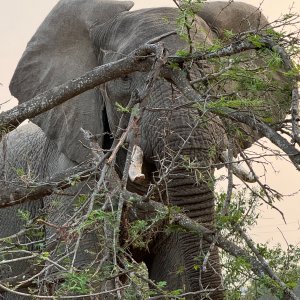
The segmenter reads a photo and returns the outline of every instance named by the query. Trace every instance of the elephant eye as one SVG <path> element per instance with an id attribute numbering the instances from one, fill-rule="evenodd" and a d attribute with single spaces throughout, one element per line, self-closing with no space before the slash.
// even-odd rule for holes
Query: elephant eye
<path id="1" fill-rule="evenodd" d="M 123 81 L 130 81 L 130 77 L 127 75 L 125 75 L 121 77 Z"/>

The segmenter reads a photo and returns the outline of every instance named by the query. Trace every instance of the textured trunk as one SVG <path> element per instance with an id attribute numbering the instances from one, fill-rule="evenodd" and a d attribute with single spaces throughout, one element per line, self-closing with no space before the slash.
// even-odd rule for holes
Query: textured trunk
<path id="1" fill-rule="evenodd" d="M 222 289 L 221 278 L 221 271 L 219 262 L 218 251 L 216 247 L 211 252 L 207 263 L 203 266 L 203 260 L 209 250 L 210 245 L 206 242 L 197 234 L 180 232 L 176 232 L 169 234 L 161 234 L 158 238 L 152 250 L 151 260 L 147 262 L 149 270 L 149 276 L 157 282 L 162 281 L 167 279 L 169 290 L 173 290 L 183 288 L 188 292 L 193 292 L 202 291 L 208 289 Z M 172 205 L 176 205 L 186 212 L 188 216 L 199 221 L 207 227 L 213 229 L 215 220 L 214 207 L 214 198 L 213 193 L 206 182 L 195 185 L 195 182 L 190 173 L 185 177 L 183 169 L 178 169 L 178 176 L 175 175 L 171 182 L 168 186 L 169 200 Z M 208 292 L 206 298 L 204 293 L 187 297 L 186 299 L 223 299 L 223 295 L 222 291 Z"/>
<path id="2" fill-rule="evenodd" d="M 210 245 L 206 242 L 197 234 L 181 232 L 170 233 L 172 234 L 162 234 L 157 240 L 153 249 L 153 255 L 148 263 L 150 277 L 156 281 L 168 280 L 168 289 L 171 290 L 183 288 L 187 292 L 193 292 L 202 291 L 208 289 L 222 289 L 220 272 L 221 274 L 217 248 L 210 253 L 209 259 L 205 267 L 203 260 L 207 253 Z M 212 191 L 209 189 L 206 183 L 196 186 L 192 179 L 182 184 L 182 179 L 173 180 L 168 187 L 170 202 L 182 208 L 191 218 L 196 219 L 207 227 L 214 228 L 214 200 Z M 204 293 L 188 297 L 186 299 L 223 299 L 223 293 L 219 291 L 207 293 L 207 298 Z"/>
<path id="3" fill-rule="evenodd" d="M 215 225 L 213 171 L 211 164 L 215 162 L 220 152 L 224 147 L 224 132 L 220 120 L 210 114 L 200 115 L 196 109 L 185 107 L 172 110 L 154 110 L 145 115 L 142 125 L 142 132 L 150 143 L 144 147 L 148 157 L 153 155 L 157 158 L 156 167 L 163 170 L 171 169 L 165 188 L 165 202 L 178 206 L 190 217 L 213 229 Z M 165 233 L 161 234 L 154 243 L 150 257 L 147 262 L 150 278 L 156 281 L 167 281 L 168 290 L 182 289 L 186 292 L 199 292 L 207 289 L 211 292 L 188 295 L 185 299 L 223 299 L 221 273 L 217 247 L 212 250 L 207 263 L 203 265 L 204 258 L 208 253 L 210 245 L 198 235 L 193 233 L 182 232 L 178 231 L 169 234 Z M 187 100 L 173 94 L 166 96 L 168 92 L 166 85 L 163 85 L 157 103 L 150 103 L 155 107 L 164 108 L 184 104 Z M 164 95 L 164 101 L 159 100 Z M 153 132 L 148 128 L 154 128 Z"/>

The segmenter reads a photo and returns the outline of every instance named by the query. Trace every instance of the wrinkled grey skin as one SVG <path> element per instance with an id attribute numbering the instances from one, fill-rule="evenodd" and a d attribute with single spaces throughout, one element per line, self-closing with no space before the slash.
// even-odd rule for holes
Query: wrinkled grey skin
<path id="1" fill-rule="evenodd" d="M 134 3 L 128 2 L 89 0 L 61 0 L 45 20 L 29 43 L 13 76 L 10 87 L 12 93 L 22 103 L 43 91 L 78 76 L 96 66 L 117 60 L 149 40 L 162 34 L 174 30 L 174 22 L 178 10 L 171 8 L 148 9 L 128 12 Z M 33 119 L 34 124 L 29 124 L 9 134 L 0 149 L 1 179 L 11 180 L 17 178 L 15 169 L 23 168 L 26 174 L 29 168 L 39 180 L 84 161 L 91 155 L 78 141 L 83 140 L 79 128 L 89 129 L 93 134 L 100 134 L 109 129 L 114 134 L 121 114 L 115 108 L 116 101 L 126 106 L 133 89 L 142 87 L 148 74 L 136 73 L 117 79 L 85 93 Z M 166 187 L 168 191 L 163 193 L 164 201 L 180 207 L 192 218 L 202 223 L 207 227 L 214 228 L 215 219 L 213 190 L 211 180 L 214 171 L 210 164 L 218 163 L 220 153 L 227 148 L 227 140 L 222 121 L 218 117 L 207 114 L 203 123 L 203 116 L 197 110 L 182 106 L 175 110 L 146 110 L 141 121 L 141 146 L 144 152 L 144 160 L 148 167 L 145 172 L 150 180 L 162 166 L 161 159 L 168 157 L 166 164 L 174 157 L 176 152 L 181 151 Z M 149 252 L 142 257 L 148 268 L 150 278 L 156 281 L 167 281 L 169 290 L 183 288 L 187 291 L 196 291 L 207 288 L 222 288 L 218 255 L 216 247 L 210 254 L 206 273 L 194 267 L 207 252 L 209 245 L 195 234 L 178 232 L 170 234 L 161 234 L 150 246 Z M 225 29 L 236 31 L 234 18 L 229 18 L 230 7 L 226 15 L 229 23 L 223 24 L 219 18 L 218 8 L 212 9 L 210 2 L 197 20 L 200 29 L 195 37 L 197 41 L 209 46 L 217 36 L 221 38 L 222 27 L 216 30 L 218 24 L 213 21 L 215 15 Z M 161 79 L 156 82 L 151 95 L 142 106 L 161 108 L 178 106 L 187 102 L 185 98 L 179 95 L 167 81 Z M 1 224 L 6 223 L 1 229 L 0 237 L 11 235 L 22 228 L 22 224 L 16 215 L 17 207 L 0 210 Z M 196 182 L 182 162 L 184 155 L 197 162 L 206 169 L 200 182 Z M 171 54 L 185 47 L 185 43 L 174 35 L 163 40 Z M 33 203 L 22 204 L 20 208 L 29 210 L 34 217 L 41 209 L 49 204 L 50 199 L 42 199 Z M 92 236 L 83 240 L 81 249 L 97 249 L 97 240 Z M 254 10 L 252 6 L 246 5 L 249 10 L 245 12 L 245 4 L 235 3 L 235 7 L 242 6 L 245 18 Z M 68 198 L 60 198 L 61 207 L 72 210 Z M 52 217 L 54 223 L 62 223 L 60 209 Z M 209 295 L 213 300 L 223 299 L 223 293 L 219 291 Z M 20 299 L 16 296 L 5 294 L 6 299 Z M 77 260 L 83 262 L 88 259 L 82 254 Z M 124 163 L 120 155 L 118 161 L 121 170 Z M 248 24 L 255 27 L 257 17 L 254 13 L 255 19 Z M 131 184 L 130 189 L 136 192 L 140 188 Z M 199 294 L 186 299 L 202 299 Z M 98 140 L 104 147 L 108 146 L 105 140 Z M 198 69 L 191 72 L 192 77 L 197 75 Z M 210 155 L 212 147 L 216 151 L 215 156 Z M 107 123 L 102 116 L 106 111 Z M 21 272 L 16 266 L 15 272 Z"/>
<path id="2" fill-rule="evenodd" d="M 206 2 L 198 13 L 199 16 L 208 24 L 210 28 L 219 38 L 223 39 L 225 36 L 225 30 L 231 31 L 234 33 L 238 33 L 250 31 L 257 31 L 264 28 L 268 28 L 268 21 L 262 13 L 258 8 L 243 2 L 235 2 L 229 3 L 225 1 L 215 1 L 211 2 Z"/>

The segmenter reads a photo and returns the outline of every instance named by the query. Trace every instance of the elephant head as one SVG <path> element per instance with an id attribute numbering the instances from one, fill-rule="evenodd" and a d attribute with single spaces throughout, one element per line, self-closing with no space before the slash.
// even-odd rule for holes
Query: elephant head
<path id="1" fill-rule="evenodd" d="M 54 8 L 39 28 L 29 43 L 18 65 L 10 85 L 11 92 L 21 103 L 46 90 L 76 77 L 98 65 L 109 63 L 125 56 L 139 46 L 158 36 L 173 31 L 179 11 L 173 8 L 146 9 L 135 11 L 129 11 L 133 3 L 128 1 L 90 0 L 61 0 Z M 224 123 L 219 117 L 208 112 L 204 114 L 190 104 L 171 83 L 159 77 L 149 95 L 141 104 L 144 110 L 140 121 L 141 133 L 141 141 L 148 178 L 158 181 L 160 172 L 167 169 L 169 173 L 162 187 L 160 200 L 180 207 L 190 217 L 213 229 L 215 220 L 213 181 L 214 164 L 219 161 L 220 154 L 227 148 L 227 139 Z M 143 72 L 135 72 L 104 84 L 69 101 L 37 117 L 33 121 L 40 126 L 47 136 L 57 144 L 58 149 L 74 162 L 79 163 L 87 158 L 89 152 L 78 143 L 81 138 L 81 127 L 101 136 L 107 130 L 115 134 L 121 114 L 116 108 L 116 103 L 126 106 L 134 90 L 142 87 L 146 82 L 147 74 Z M 149 276 L 156 281 L 167 280 L 169 290 L 183 288 L 187 291 L 198 291 L 208 288 L 217 290 L 209 295 L 214 299 L 223 299 L 217 248 L 212 250 L 205 270 L 194 266 L 202 264 L 202 260 L 210 246 L 193 233 L 177 232 L 169 234 L 163 234 L 153 242 L 144 258 L 149 270 Z M 199 29 L 193 38 L 204 46 L 211 46 L 216 38 L 212 29 L 217 24 L 204 17 L 218 20 L 218 12 L 195 18 Z M 188 46 L 178 35 L 171 35 L 162 40 L 171 54 Z M 200 65 L 191 69 L 190 78 L 202 72 Z M 234 30 L 233 23 L 219 24 L 223 27 Z M 197 164 L 198 173 L 194 172 L 193 164 Z M 250 20 L 250 28 L 257 25 Z M 195 295 L 193 299 L 200 299 L 200 295 Z M 246 21 L 243 28 L 248 29 Z M 209 9 L 210 2 L 204 9 Z"/>

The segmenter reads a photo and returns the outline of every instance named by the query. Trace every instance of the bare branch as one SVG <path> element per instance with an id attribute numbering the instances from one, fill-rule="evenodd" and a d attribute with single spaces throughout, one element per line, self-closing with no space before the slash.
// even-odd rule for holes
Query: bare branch
<path id="1" fill-rule="evenodd" d="M 292 92 L 292 103 L 291 107 L 292 125 L 292 130 L 293 142 L 299 143 L 297 144 L 300 145 L 300 131 L 299 124 L 300 120 L 299 107 L 299 95 L 298 88 L 296 85 Z"/>
<path id="2" fill-rule="evenodd" d="M 29 201 L 38 200 L 45 196 L 51 195 L 52 193 L 61 191 L 70 187 L 75 182 L 83 181 L 87 179 L 91 174 L 96 174 L 97 169 L 96 167 L 92 167 L 88 164 L 84 164 L 77 166 L 56 174 L 42 182 L 37 183 L 33 182 L 32 184 L 26 186 L 22 181 L 10 183 L 8 182 L 0 182 L 0 208 L 8 207 L 23 203 Z"/>
<path id="3" fill-rule="evenodd" d="M 268 138 L 273 144 L 277 146 L 288 155 L 290 159 L 298 170 L 300 170 L 300 152 L 284 138 L 268 125 L 261 121 L 252 114 L 246 112 L 242 112 L 229 108 L 225 107 L 221 109 L 223 110 L 211 108 L 210 107 L 209 111 L 221 116 L 246 124 L 254 130 L 256 130 L 264 136 Z M 179 70 L 173 70 L 164 68 L 164 72 L 165 77 L 173 81 L 176 86 L 187 99 L 195 103 L 199 104 L 198 107 L 204 112 L 208 110 L 205 107 L 205 103 L 206 99 L 202 98 L 192 87 L 183 72 Z"/>
<path id="4" fill-rule="evenodd" d="M 129 287 L 129 285 L 125 285 L 121 287 L 119 287 L 114 289 L 96 293 L 92 293 L 84 295 L 80 295 L 64 296 L 59 296 L 60 299 L 78 299 L 86 297 L 94 297 L 113 293 L 123 289 L 125 289 Z M 32 298 L 33 296 L 32 294 L 23 293 L 21 292 L 15 291 L 9 288 L 4 285 L 0 284 L 0 288 L 1 290 L 9 292 L 19 296 L 28 297 Z M 34 298 L 39 299 L 53 299 L 53 300 L 57 299 L 57 296 L 43 296 L 35 295 L 34 294 Z"/>
<path id="5" fill-rule="evenodd" d="M 135 50 L 126 57 L 118 61 L 97 67 L 78 78 L 71 80 L 66 83 L 38 95 L 32 99 L 15 107 L 10 110 L 0 114 L 0 126 L 2 134 L 11 131 L 27 118 L 31 118 L 44 112 L 78 95 L 103 83 L 136 71 L 149 70 L 151 66 L 151 61 L 147 60 L 148 56 L 154 53 L 156 53 L 157 47 L 161 48 L 161 44 L 146 44 Z"/>
<path id="6" fill-rule="evenodd" d="M 287 299 L 300 300 L 292 290 L 288 288 L 286 284 L 280 280 L 280 278 L 276 275 L 267 262 L 259 252 L 256 248 L 254 243 L 241 227 L 237 225 L 237 228 L 238 232 L 245 241 L 248 246 L 252 251 L 258 259 L 263 267 L 264 271 L 268 274 L 268 276 L 278 283 L 279 285 L 283 290 L 285 294 L 285 299 L 289 300 Z"/>

